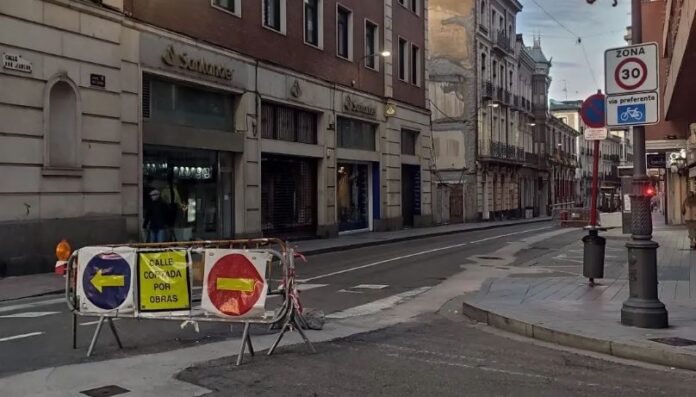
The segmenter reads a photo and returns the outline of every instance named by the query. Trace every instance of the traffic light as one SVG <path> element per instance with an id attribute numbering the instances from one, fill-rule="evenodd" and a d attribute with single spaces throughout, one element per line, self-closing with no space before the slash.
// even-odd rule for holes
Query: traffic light
<path id="1" fill-rule="evenodd" d="M 651 185 L 646 185 L 644 188 L 644 195 L 651 198 L 655 196 L 656 192 L 654 187 Z"/>

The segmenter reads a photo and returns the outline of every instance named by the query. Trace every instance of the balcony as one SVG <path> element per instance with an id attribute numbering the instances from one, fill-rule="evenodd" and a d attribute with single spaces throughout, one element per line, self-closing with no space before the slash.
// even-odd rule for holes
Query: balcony
<path id="1" fill-rule="evenodd" d="M 495 39 L 494 46 L 494 50 L 498 50 L 500 52 L 504 54 L 510 53 L 512 52 L 511 41 L 510 37 L 506 34 L 504 30 L 499 30 Z"/>
<path id="2" fill-rule="evenodd" d="M 521 163 L 525 161 L 525 154 L 524 149 L 511 145 L 506 144 L 502 142 L 491 142 L 489 146 L 483 145 L 483 149 L 480 153 L 482 160 L 486 160 L 490 161 L 499 160 L 506 162 Z"/>
<path id="3" fill-rule="evenodd" d="M 496 87 L 495 92 L 495 100 L 502 102 L 503 100 L 503 88 L 501 87 Z"/>
<path id="4" fill-rule="evenodd" d="M 482 97 L 485 99 L 492 99 L 493 95 L 493 86 L 492 82 L 488 81 L 486 81 L 483 86 L 482 93 Z"/>
<path id="5" fill-rule="evenodd" d="M 540 165 L 539 164 L 539 157 L 537 154 L 526 152 L 525 155 L 525 163 L 536 166 Z"/>

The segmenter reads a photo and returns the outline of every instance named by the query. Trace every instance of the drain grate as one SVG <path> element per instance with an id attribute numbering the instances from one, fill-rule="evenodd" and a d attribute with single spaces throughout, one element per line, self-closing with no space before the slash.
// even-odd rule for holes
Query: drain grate
<path id="1" fill-rule="evenodd" d="M 489 256 L 478 256 L 479 259 L 492 260 L 501 260 L 503 259 L 499 257 Z"/>
<path id="2" fill-rule="evenodd" d="M 116 385 L 110 385 L 92 389 L 79 392 L 90 397 L 109 397 L 130 392 L 130 391 L 126 389 Z"/>
<path id="3" fill-rule="evenodd" d="M 679 347 L 696 345 L 696 341 L 688 339 L 677 337 L 668 337 L 664 338 L 654 338 L 649 340 L 659 343 L 666 344 L 672 346 L 677 346 Z"/>

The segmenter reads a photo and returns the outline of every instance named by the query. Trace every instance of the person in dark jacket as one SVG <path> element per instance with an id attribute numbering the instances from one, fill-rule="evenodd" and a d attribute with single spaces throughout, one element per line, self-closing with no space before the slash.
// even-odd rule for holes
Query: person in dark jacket
<path id="1" fill-rule="evenodd" d="M 149 194 L 151 200 L 145 211 L 143 228 L 147 230 L 148 242 L 164 242 L 165 239 L 168 216 L 168 206 L 161 198 L 159 190 L 153 188 Z"/>

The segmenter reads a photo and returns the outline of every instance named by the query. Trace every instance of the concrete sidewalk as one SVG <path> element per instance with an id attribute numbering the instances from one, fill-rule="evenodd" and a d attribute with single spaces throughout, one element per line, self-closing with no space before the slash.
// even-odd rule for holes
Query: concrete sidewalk
<path id="1" fill-rule="evenodd" d="M 657 225 L 653 239 L 659 243 L 658 258 L 659 296 L 669 311 L 670 329 L 656 330 L 627 327 L 620 324 L 620 310 L 629 293 L 625 244 L 630 236 L 620 234 L 620 229 L 607 233 L 607 255 L 605 277 L 598 286 L 590 287 L 582 276 L 582 243 L 573 244 L 558 252 L 553 252 L 524 266 L 548 270 L 550 277 L 541 273 L 486 280 L 479 292 L 466 297 L 463 306 L 464 313 L 472 318 L 496 327 L 538 339 L 559 344 L 656 364 L 696 370 L 696 251 L 690 251 L 686 229 L 682 227 L 669 227 Z"/>
<path id="2" fill-rule="evenodd" d="M 548 217 L 522 220 L 454 224 L 423 228 L 406 229 L 386 232 L 368 232 L 343 235 L 338 237 L 325 239 L 305 240 L 293 243 L 303 255 L 315 255 L 330 252 L 378 245 L 429 237 L 439 236 L 472 231 L 484 230 L 524 224 L 547 222 L 552 220 Z M 63 293 L 65 285 L 65 279 L 52 273 L 0 278 L 0 302 L 38 296 Z"/>

